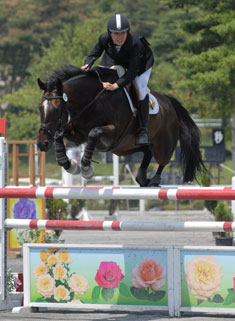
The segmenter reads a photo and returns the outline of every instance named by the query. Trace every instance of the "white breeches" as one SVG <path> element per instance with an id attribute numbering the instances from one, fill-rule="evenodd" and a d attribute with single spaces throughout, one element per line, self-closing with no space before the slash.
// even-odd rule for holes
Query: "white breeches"
<path id="1" fill-rule="evenodd" d="M 135 77 L 134 81 L 135 81 L 137 87 L 139 92 L 140 100 L 144 100 L 144 99 L 148 93 L 147 91 L 149 78 L 151 73 L 152 67 L 150 68 L 140 75 Z"/>

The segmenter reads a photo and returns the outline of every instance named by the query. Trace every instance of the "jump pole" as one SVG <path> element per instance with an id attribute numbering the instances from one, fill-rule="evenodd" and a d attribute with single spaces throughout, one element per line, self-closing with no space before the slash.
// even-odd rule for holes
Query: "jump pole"
<path id="1" fill-rule="evenodd" d="M 0 310 L 4 309 L 7 307 L 6 284 L 6 280 L 7 264 L 6 259 L 7 255 L 6 232 L 4 225 L 4 221 L 6 217 L 6 200 L 1 198 L 0 203 Z M 7 163 L 7 158 L 6 141 L 5 136 L 6 138 L 6 133 L 4 133 L 4 138 L 0 136 L 0 187 L 3 189 L 6 183 Z M 3 120 L 2 118 L 1 121 Z"/>
<path id="2" fill-rule="evenodd" d="M 115 232 L 120 231 L 167 231 L 190 232 L 188 231 L 203 232 L 235 232 L 235 222 L 224 222 L 198 221 L 200 222 L 192 221 L 174 222 L 164 221 L 160 222 L 152 221 L 81 221 L 73 220 L 69 221 L 65 220 L 47 220 L 13 219 L 9 219 L 7 218 L 4 223 L 4 227 L 7 229 L 11 229 L 15 228 L 22 229 L 29 229 L 52 230 L 82 230 L 111 231 Z"/>
<path id="3" fill-rule="evenodd" d="M 137 200 L 141 199 L 150 200 L 235 200 L 235 187 L 188 187 L 158 188 L 121 187 L 106 187 L 102 186 L 74 187 L 41 187 L 34 186 L 32 187 L 12 187 L 0 188 L 0 198 L 21 198 L 64 199 L 100 199 L 107 200 L 114 199 L 119 200 L 124 199 Z"/>

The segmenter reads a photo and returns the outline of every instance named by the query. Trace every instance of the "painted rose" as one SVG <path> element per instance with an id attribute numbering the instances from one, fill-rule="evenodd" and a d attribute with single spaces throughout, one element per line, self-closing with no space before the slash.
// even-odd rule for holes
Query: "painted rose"
<path id="1" fill-rule="evenodd" d="M 202 256 L 196 255 L 191 262 L 187 263 L 185 269 L 186 281 L 191 291 L 192 295 L 196 298 L 200 300 L 207 300 L 213 294 L 220 291 L 221 279 L 223 275 L 221 272 L 222 267 L 216 263 L 216 258 L 211 256 Z"/>
<path id="2" fill-rule="evenodd" d="M 58 261 L 62 264 L 64 263 L 65 264 L 71 264 L 71 262 L 72 262 L 70 253 L 69 253 L 65 250 L 60 250 L 56 253 L 56 257 Z"/>
<path id="3" fill-rule="evenodd" d="M 26 198 L 24 199 L 18 199 L 20 200 L 16 202 L 13 209 L 14 217 L 16 219 L 36 219 L 36 207 L 34 201 Z"/>
<path id="4" fill-rule="evenodd" d="M 97 282 L 100 287 L 105 288 L 116 288 L 118 287 L 120 282 L 124 276 L 122 273 L 121 268 L 115 262 L 109 261 L 111 262 L 101 262 L 99 268 L 95 277 L 95 281 Z"/>
<path id="5" fill-rule="evenodd" d="M 70 286 L 70 291 L 75 293 L 76 294 L 85 294 L 85 293 L 88 288 L 88 282 L 82 275 L 78 274 L 71 274 L 73 275 L 69 278 L 68 282 L 69 288 Z"/>
<path id="6" fill-rule="evenodd" d="M 46 262 L 48 258 L 51 254 L 47 251 L 46 250 L 42 250 L 41 252 L 40 250 L 40 258 L 42 262 Z"/>
<path id="7" fill-rule="evenodd" d="M 60 285 L 54 289 L 54 296 L 55 300 L 59 302 L 60 301 L 68 301 L 70 298 L 70 292 L 64 287 L 66 286 Z"/>
<path id="8" fill-rule="evenodd" d="M 134 277 L 131 282 L 134 287 L 139 288 L 145 288 L 150 286 L 155 292 L 165 284 L 166 270 L 164 266 L 156 261 L 154 258 L 150 257 L 149 258 L 145 258 L 138 264 L 135 267 L 132 271 L 132 273 Z"/>
<path id="9" fill-rule="evenodd" d="M 58 262 L 57 257 L 53 254 L 49 256 L 47 262 L 49 266 L 52 266 L 57 264 Z"/>
<path id="10" fill-rule="evenodd" d="M 33 270 L 34 277 L 37 279 L 42 275 L 46 275 L 48 272 L 48 268 L 46 264 L 45 263 L 41 263 L 37 265 Z"/>
<path id="11" fill-rule="evenodd" d="M 55 281 L 48 273 L 47 275 L 43 275 L 38 278 L 36 283 L 37 289 L 40 294 L 46 298 L 48 298 L 52 296 L 55 286 Z"/>
<path id="12" fill-rule="evenodd" d="M 53 273 L 55 281 L 56 280 L 61 280 L 66 278 L 67 274 L 67 272 L 65 268 L 60 264 L 56 265 L 53 269 Z"/>

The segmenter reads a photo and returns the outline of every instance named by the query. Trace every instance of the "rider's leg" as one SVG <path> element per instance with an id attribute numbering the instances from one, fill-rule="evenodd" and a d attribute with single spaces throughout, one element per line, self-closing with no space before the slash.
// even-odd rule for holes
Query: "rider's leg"
<path id="1" fill-rule="evenodd" d="M 140 98 L 139 102 L 139 106 L 137 110 L 138 121 L 138 125 L 136 143 L 138 145 L 148 145 L 149 143 L 148 131 L 147 126 L 148 128 L 149 107 L 149 96 L 147 90 L 148 81 L 151 73 L 151 72 L 152 67 L 142 74 L 141 75 L 136 77 L 135 80 L 139 93 Z"/>
<path id="2" fill-rule="evenodd" d="M 147 130 L 148 125 L 149 111 L 149 96 L 148 93 L 144 99 L 139 101 L 138 111 L 137 113 L 138 121 L 138 125 L 136 141 L 136 145 L 149 145 L 148 128 Z"/>

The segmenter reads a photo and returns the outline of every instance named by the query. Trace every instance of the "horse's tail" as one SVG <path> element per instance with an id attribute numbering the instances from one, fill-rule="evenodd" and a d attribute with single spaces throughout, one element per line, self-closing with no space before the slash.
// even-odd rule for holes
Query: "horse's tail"
<path id="1" fill-rule="evenodd" d="M 200 133 L 199 129 L 193 120 L 190 116 L 188 112 L 176 98 L 170 96 L 166 96 L 169 98 L 173 105 L 178 117 L 180 126 L 180 137 L 179 135 L 181 149 L 180 156 L 180 163 L 182 168 L 183 176 L 183 182 L 189 182 L 193 181 L 196 177 L 197 172 L 201 172 L 202 169 L 205 169 L 202 158 L 200 150 Z"/>

